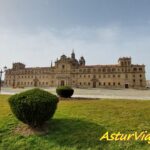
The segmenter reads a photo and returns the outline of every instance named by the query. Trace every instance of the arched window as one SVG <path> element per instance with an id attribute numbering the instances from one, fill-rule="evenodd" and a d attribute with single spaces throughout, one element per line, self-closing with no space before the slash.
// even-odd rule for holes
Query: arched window
<path id="1" fill-rule="evenodd" d="M 62 69 L 65 69 L 65 65 L 62 65 Z"/>

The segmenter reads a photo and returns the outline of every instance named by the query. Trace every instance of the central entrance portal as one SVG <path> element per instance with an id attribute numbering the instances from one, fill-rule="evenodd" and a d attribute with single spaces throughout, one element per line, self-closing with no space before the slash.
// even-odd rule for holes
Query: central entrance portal
<path id="1" fill-rule="evenodd" d="M 93 84 L 93 88 L 96 88 L 96 82 L 94 80 Z"/>
<path id="2" fill-rule="evenodd" d="M 64 80 L 61 80 L 61 86 L 65 86 L 65 84 Z"/>
<path id="3" fill-rule="evenodd" d="M 129 88 L 129 85 L 127 84 L 125 84 L 125 88 Z"/>

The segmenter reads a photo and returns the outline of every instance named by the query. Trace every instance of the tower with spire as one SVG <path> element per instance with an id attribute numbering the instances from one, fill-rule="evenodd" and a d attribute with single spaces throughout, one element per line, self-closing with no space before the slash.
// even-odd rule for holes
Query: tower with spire
<path id="1" fill-rule="evenodd" d="M 75 59 L 75 53 L 73 48 L 71 55 L 71 58 L 74 59 Z"/>
<path id="2" fill-rule="evenodd" d="M 79 61 L 80 66 L 85 66 L 85 62 L 86 64 L 84 57 L 82 55 Z"/>

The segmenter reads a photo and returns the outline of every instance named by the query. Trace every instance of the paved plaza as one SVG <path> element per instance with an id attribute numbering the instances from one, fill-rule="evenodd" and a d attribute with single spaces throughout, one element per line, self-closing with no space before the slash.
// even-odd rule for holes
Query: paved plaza
<path id="1" fill-rule="evenodd" d="M 150 100 L 150 89 L 144 90 L 128 89 L 75 89 L 75 93 L 74 93 L 73 97 L 92 98 L 102 98 L 119 99 L 133 99 L 146 100 Z M 13 94 L 21 92 L 27 90 L 32 88 L 18 89 L 6 88 L 2 88 L 2 90 L 1 94 Z M 44 90 L 46 90 L 54 94 L 56 94 L 56 88 L 47 88 Z"/>

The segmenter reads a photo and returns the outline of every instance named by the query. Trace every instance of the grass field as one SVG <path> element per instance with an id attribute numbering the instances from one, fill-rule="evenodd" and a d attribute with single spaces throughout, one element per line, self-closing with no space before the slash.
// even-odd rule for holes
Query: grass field
<path id="1" fill-rule="evenodd" d="M 147 142 L 136 141 L 120 142 L 102 142 L 98 139 L 107 131 L 112 132 L 116 132 L 131 133 L 135 131 L 139 132 L 142 131 L 146 131 L 150 132 L 150 101 L 110 100 L 65 100 L 59 102 L 57 111 L 53 119 L 48 122 L 49 128 L 48 134 L 44 135 L 32 135 L 27 137 L 14 133 L 14 129 L 21 123 L 11 114 L 7 100 L 9 96 L 4 95 L 0 95 L 0 150 L 104 150 L 102 149 L 109 150 L 150 150 L 150 145 L 147 144 Z"/>

